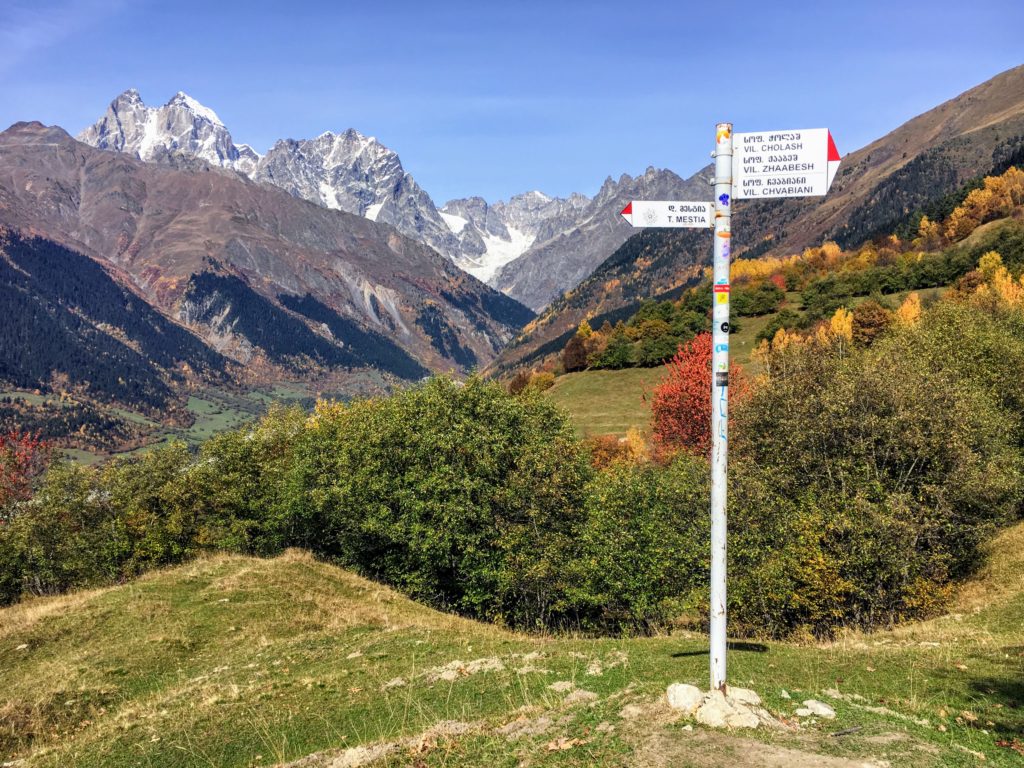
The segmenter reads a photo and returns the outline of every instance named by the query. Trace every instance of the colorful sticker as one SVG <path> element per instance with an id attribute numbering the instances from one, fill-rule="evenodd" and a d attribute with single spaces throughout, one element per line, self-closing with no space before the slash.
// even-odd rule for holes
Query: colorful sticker
<path id="1" fill-rule="evenodd" d="M 731 126 L 723 125 L 716 128 L 716 143 L 722 143 L 731 138 Z"/>
<path id="2" fill-rule="evenodd" d="M 728 194 L 724 193 L 717 198 L 723 207 L 728 207 L 730 202 L 730 198 Z"/>
<path id="3" fill-rule="evenodd" d="M 727 353 L 729 350 L 729 345 L 726 343 L 722 343 L 720 344 L 716 344 L 714 348 L 714 352 L 723 352 Z"/>

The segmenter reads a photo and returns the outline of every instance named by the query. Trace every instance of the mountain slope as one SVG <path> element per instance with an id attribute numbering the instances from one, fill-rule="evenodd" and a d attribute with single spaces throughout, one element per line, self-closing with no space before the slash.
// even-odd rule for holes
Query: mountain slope
<path id="1" fill-rule="evenodd" d="M 894 231 L 901 225 L 912 225 L 916 213 L 924 206 L 957 190 L 969 179 L 1004 168 L 1007 161 L 1020 153 L 1024 137 L 1024 66 L 1009 70 L 897 128 L 879 140 L 845 157 L 828 197 L 737 202 L 734 213 L 732 237 L 734 258 L 792 254 L 832 238 L 847 247 Z M 710 262 L 710 241 L 701 233 L 685 230 L 651 230 L 635 235 L 568 294 L 552 303 L 497 360 L 492 370 L 499 372 L 534 363 L 560 350 L 569 333 L 586 317 L 597 320 L 625 318 L 643 298 L 676 295 L 678 289 L 700 274 L 701 266 Z M 618 219 L 615 206 L 606 206 L 604 216 Z"/>
<path id="2" fill-rule="evenodd" d="M 435 370 L 486 364 L 530 314 L 528 310 L 473 279 L 431 249 L 369 219 L 315 206 L 268 185 L 254 183 L 231 171 L 204 164 L 186 168 L 144 162 L 76 142 L 59 129 L 21 122 L 0 135 L 0 224 L 41 233 L 69 247 L 118 267 L 154 306 L 186 323 L 218 350 L 258 371 L 261 361 L 275 366 L 274 345 L 296 337 L 284 318 L 296 319 L 328 344 L 343 347 L 354 340 L 335 339 L 324 324 L 282 307 L 277 296 L 311 296 L 334 312 L 405 350 L 418 364 Z M 203 273 L 236 278 L 234 303 L 255 301 L 253 293 L 275 306 L 259 329 L 223 322 L 224 306 L 216 313 L 198 301 L 190 288 Z M 439 313 L 444 333 L 457 340 L 460 354 L 421 327 L 427 317 L 433 323 Z"/>
<path id="3" fill-rule="evenodd" d="M 538 312 L 565 291 L 575 287 L 635 232 L 617 213 L 631 199 L 673 199 L 710 200 L 709 173 L 707 169 L 685 181 L 671 171 L 648 168 L 644 174 L 635 178 L 623 174 L 617 182 L 608 177 L 596 196 L 568 222 L 559 222 L 563 228 L 550 228 L 540 231 L 535 242 L 522 256 L 502 267 L 490 283 Z"/>
<path id="4" fill-rule="evenodd" d="M 227 380 L 228 361 L 116 281 L 99 263 L 42 238 L 26 238 L 0 227 L 0 304 L 6 317 L 0 328 L 0 383 L 29 390 L 87 393 L 92 400 L 124 404 L 149 414 L 164 412 L 175 405 L 174 388 L 190 380 L 220 382 Z"/>

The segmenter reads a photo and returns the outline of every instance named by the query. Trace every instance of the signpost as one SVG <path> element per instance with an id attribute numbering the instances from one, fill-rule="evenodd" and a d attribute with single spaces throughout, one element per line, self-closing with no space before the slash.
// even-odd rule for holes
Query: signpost
<path id="1" fill-rule="evenodd" d="M 838 170 L 840 157 L 828 129 L 806 129 L 753 133 L 737 133 L 733 135 L 732 175 L 735 199 L 756 199 L 786 197 L 821 196 L 826 194 Z"/>
<path id="2" fill-rule="evenodd" d="M 714 215 L 714 207 L 711 202 L 675 201 L 630 201 L 620 213 L 632 227 L 697 228 L 709 228 L 713 225 Z"/>
<path id="3" fill-rule="evenodd" d="M 726 605 L 727 525 L 726 508 L 727 486 L 731 233 L 731 216 L 733 200 L 817 196 L 825 196 L 837 173 L 841 159 L 828 129 L 807 129 L 733 134 L 731 122 L 716 125 L 714 196 L 714 202 L 632 201 L 619 213 L 634 227 L 710 227 L 710 207 L 714 209 L 712 333 L 712 394 L 710 632 L 710 688 L 726 690 Z"/>

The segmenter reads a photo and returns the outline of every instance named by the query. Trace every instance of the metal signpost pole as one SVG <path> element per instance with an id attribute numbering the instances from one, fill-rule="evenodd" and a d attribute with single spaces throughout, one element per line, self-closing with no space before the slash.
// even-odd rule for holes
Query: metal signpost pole
<path id="1" fill-rule="evenodd" d="M 731 223 L 731 209 L 734 199 L 825 196 L 836 176 L 841 159 L 829 129 L 805 129 L 733 134 L 731 122 L 716 125 L 714 197 L 713 206 L 705 201 L 630 201 L 619 213 L 631 227 L 704 228 L 714 224 L 713 267 L 711 421 L 712 436 L 711 469 L 710 680 L 711 690 L 726 690 L 726 656 L 727 476 Z"/>
<path id="2" fill-rule="evenodd" d="M 726 690 L 726 636 L 727 488 L 728 409 L 730 276 L 731 238 L 731 209 L 733 194 L 733 140 L 731 123 L 721 123 L 716 126 L 714 196 L 715 213 L 713 255 L 712 340 L 713 346 L 711 396 L 712 401 L 711 508 L 710 631 L 710 689 Z"/>

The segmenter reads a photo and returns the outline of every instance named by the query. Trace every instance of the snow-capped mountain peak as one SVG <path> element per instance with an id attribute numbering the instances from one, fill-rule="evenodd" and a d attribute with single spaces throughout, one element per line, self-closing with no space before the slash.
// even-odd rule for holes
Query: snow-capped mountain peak
<path id="1" fill-rule="evenodd" d="M 581 194 L 558 199 L 535 189 L 489 206 L 481 197 L 450 201 L 440 210 L 402 164 L 397 155 L 377 139 L 350 128 L 341 132 L 327 131 L 309 139 L 280 139 L 262 156 L 247 144 L 236 144 L 215 111 L 181 90 L 162 106 L 146 106 L 137 90 L 130 88 L 113 100 L 104 116 L 78 136 L 80 140 L 106 150 L 120 151 L 149 162 L 174 163 L 179 155 L 198 158 L 216 166 L 237 171 L 254 180 L 285 188 L 294 197 L 387 224 L 441 253 L 480 280 L 504 287 L 517 265 L 509 264 L 580 228 L 597 215 L 608 227 L 606 212 L 617 189 L 634 181 L 626 176 L 615 182 L 609 177 L 593 201 Z M 544 273 L 555 267 L 546 260 L 542 267 L 528 269 L 542 283 Z M 594 258 L 605 257 L 603 241 Z M 649 168 L 643 179 L 655 172 Z"/>
<path id="2" fill-rule="evenodd" d="M 229 132 L 214 112 L 183 92 L 179 92 L 161 107 L 149 107 L 143 101 L 138 91 L 133 88 L 127 90 L 111 102 L 104 116 L 76 137 L 81 141 L 99 148 L 125 152 L 146 161 L 169 162 L 175 153 L 197 157 L 214 165 L 235 169 L 244 173 L 255 166 L 257 154 L 249 148 L 243 157 L 233 142 Z"/>
<path id="3" fill-rule="evenodd" d="M 551 197 L 536 190 L 513 196 L 508 202 L 500 201 L 490 205 L 480 197 L 475 197 L 449 201 L 441 210 L 441 214 L 451 230 L 459 239 L 464 257 L 463 268 L 485 282 L 489 281 L 507 264 L 523 255 L 538 239 L 545 239 L 548 231 L 558 231 L 571 226 L 577 214 L 590 200 L 584 196 L 575 194 L 565 199 Z"/>
<path id="4" fill-rule="evenodd" d="M 193 112 L 196 116 L 209 122 L 216 126 L 224 128 L 224 125 L 215 112 L 202 104 L 184 92 L 180 90 L 175 96 L 170 99 L 165 106 L 169 107 L 174 106 L 181 106 Z"/>

